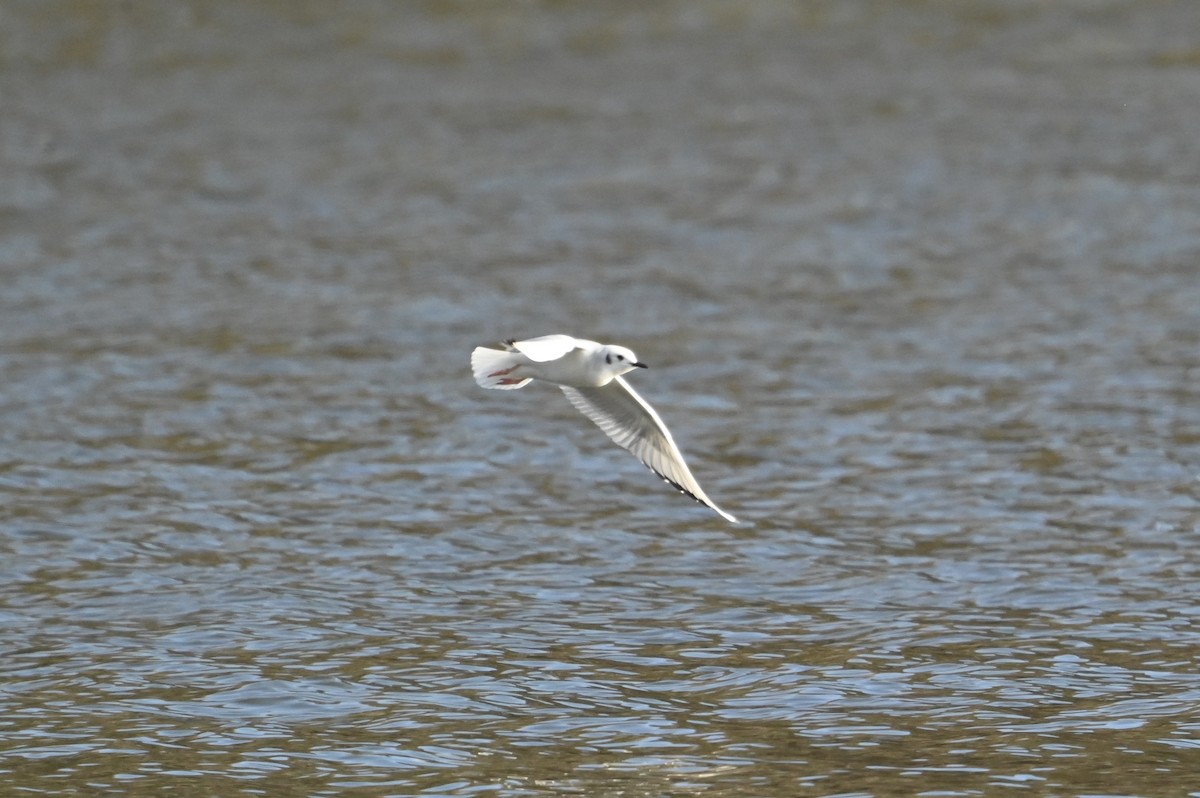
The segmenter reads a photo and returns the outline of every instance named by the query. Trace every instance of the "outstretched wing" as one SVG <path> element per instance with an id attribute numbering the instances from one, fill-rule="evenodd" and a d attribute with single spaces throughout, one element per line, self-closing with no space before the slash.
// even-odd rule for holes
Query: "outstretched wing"
<path id="1" fill-rule="evenodd" d="M 544 362 L 556 360 L 564 356 L 578 346 L 578 340 L 568 335 L 549 335 L 521 341 L 510 340 L 506 342 L 509 346 L 523 354 L 534 362 Z"/>
<path id="2" fill-rule="evenodd" d="M 731 523 L 737 523 L 737 519 L 720 508 L 707 497 L 691 473 L 672 437 L 656 411 L 637 394 L 622 377 L 617 377 L 603 387 L 581 387 L 559 386 L 576 408 L 600 427 L 613 441 L 633 454 L 650 469 L 684 493 L 709 507 Z"/>

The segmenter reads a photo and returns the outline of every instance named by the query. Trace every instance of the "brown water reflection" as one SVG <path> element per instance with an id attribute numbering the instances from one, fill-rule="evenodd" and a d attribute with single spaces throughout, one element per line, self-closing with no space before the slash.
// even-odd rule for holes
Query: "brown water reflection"
<path id="1" fill-rule="evenodd" d="M 95 7 L 9 4 L 0 27 L 0 385 L 0 769 L 10 790 L 52 794 L 675 795 L 1196 794 L 1200 638 L 1197 634 L 1200 291 L 1194 50 L 1197 4 L 973 4 L 969 10 L 906 3 L 535 5 L 312 6 L 262 2 Z M 637 384 L 665 415 L 711 496 L 750 523 L 733 529 L 662 485 L 576 415 L 554 390 L 493 397 L 472 385 L 466 358 L 475 343 L 560 331 L 623 342 L 655 365 Z"/>

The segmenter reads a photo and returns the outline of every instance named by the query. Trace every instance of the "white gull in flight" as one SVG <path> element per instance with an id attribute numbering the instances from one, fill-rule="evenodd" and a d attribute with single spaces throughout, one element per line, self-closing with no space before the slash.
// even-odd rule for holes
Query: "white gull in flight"
<path id="1" fill-rule="evenodd" d="M 506 390 L 519 389 L 534 379 L 558 385 L 575 407 L 596 424 L 616 443 L 629 451 L 654 472 L 681 491 L 707 506 L 733 524 L 738 520 L 710 500 L 692 475 L 670 433 L 656 411 L 636 393 L 621 375 L 645 366 L 628 348 L 562 335 L 549 335 L 521 341 L 509 340 L 500 344 L 504 348 L 476 347 L 470 359 L 476 383 L 485 388 Z"/>

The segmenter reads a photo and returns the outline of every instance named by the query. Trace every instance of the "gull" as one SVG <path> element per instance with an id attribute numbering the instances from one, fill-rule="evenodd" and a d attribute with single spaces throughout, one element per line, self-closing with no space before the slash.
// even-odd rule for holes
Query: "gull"
<path id="1" fill-rule="evenodd" d="M 557 334 L 517 341 L 512 339 L 502 342 L 499 349 L 481 346 L 475 348 L 471 356 L 471 365 L 475 380 L 481 387 L 502 390 L 520 389 L 533 380 L 557 384 L 575 408 L 602 429 L 610 439 L 630 452 L 655 473 L 683 493 L 710 508 L 732 524 L 738 520 L 710 500 L 692 475 L 670 433 L 654 408 L 638 395 L 621 375 L 645 366 L 629 348 Z"/>

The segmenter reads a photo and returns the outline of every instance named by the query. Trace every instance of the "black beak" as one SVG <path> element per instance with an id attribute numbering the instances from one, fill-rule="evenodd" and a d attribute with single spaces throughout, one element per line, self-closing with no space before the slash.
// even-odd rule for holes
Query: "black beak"
<path id="1" fill-rule="evenodd" d="M 634 362 L 632 365 L 639 368 L 648 368 L 648 365 L 644 363 L 640 362 Z"/>

